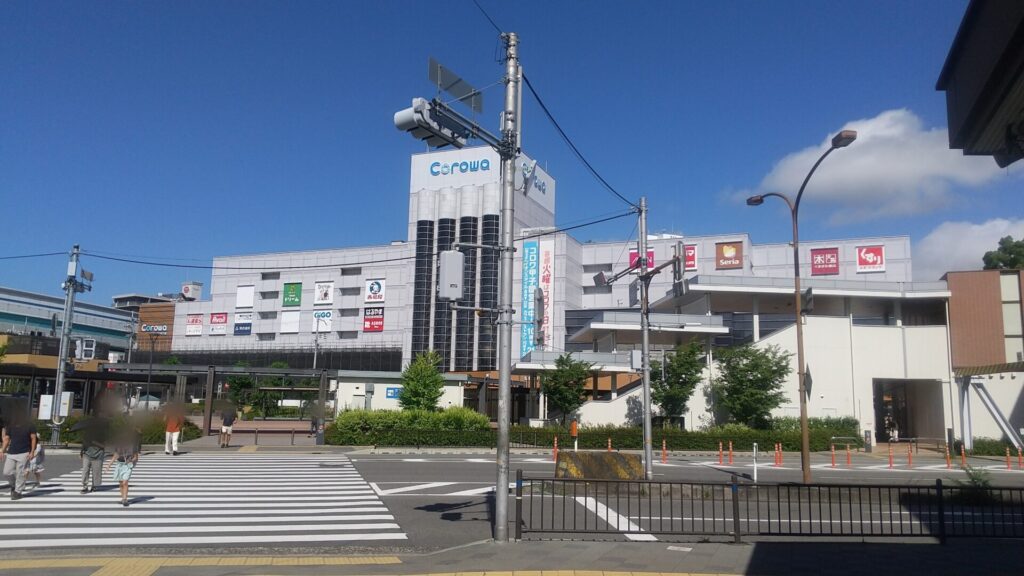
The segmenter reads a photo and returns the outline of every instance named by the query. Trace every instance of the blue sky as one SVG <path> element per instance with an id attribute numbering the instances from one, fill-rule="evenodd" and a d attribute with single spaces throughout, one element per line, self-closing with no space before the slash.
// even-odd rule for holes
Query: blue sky
<path id="1" fill-rule="evenodd" d="M 5 2 L 0 5 L 0 185 L 4 225 L 0 256 L 68 250 L 75 242 L 94 252 L 206 265 L 216 255 L 374 244 L 405 237 L 408 156 L 424 146 L 394 129 L 391 116 L 416 96 L 434 95 L 426 78 L 427 58 L 432 55 L 479 87 L 499 81 L 498 36 L 470 0 L 430 2 Z M 749 232 L 756 243 L 786 241 L 790 227 L 781 206 L 745 207 L 741 199 L 753 191 L 792 191 L 830 135 L 848 124 L 861 131 L 861 140 L 827 160 L 808 187 L 801 217 L 802 238 L 821 239 L 883 234 L 911 234 L 918 274 L 933 277 L 945 269 L 977 267 L 981 253 L 1005 233 L 1024 234 L 1019 169 L 998 170 L 990 159 L 968 159 L 945 149 L 945 100 L 934 86 L 967 0 L 820 2 L 500 2 L 479 0 L 502 28 L 520 33 L 523 68 L 565 130 L 606 179 L 630 198 L 648 195 L 652 230 L 700 234 Z M 575 222 L 619 211 L 625 206 L 596 183 L 569 152 L 528 94 L 524 96 L 524 148 L 558 180 L 558 222 Z M 202 270 L 145 267 L 92 259 L 83 262 L 96 275 L 95 290 L 84 299 L 105 304 L 114 293 L 172 291 L 185 279 L 209 279 Z M 57 295 L 64 268 L 62 256 L 28 260 L 0 260 L 0 285 Z M 620 220 L 575 232 L 581 240 L 625 238 L 634 225 Z M 497 85 L 486 92 L 483 122 L 496 128 L 501 95 Z"/>

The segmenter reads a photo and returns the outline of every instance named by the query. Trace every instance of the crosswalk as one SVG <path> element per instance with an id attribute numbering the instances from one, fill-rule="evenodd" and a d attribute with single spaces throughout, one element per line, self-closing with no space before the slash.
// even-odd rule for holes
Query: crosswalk
<path id="1" fill-rule="evenodd" d="M 358 544 L 374 541 L 403 540 L 407 538 L 390 511 L 345 456 L 220 453 L 194 453 L 175 456 L 143 455 L 131 478 L 128 509 L 121 506 L 117 485 L 106 472 L 102 489 L 82 496 L 79 472 L 71 472 L 48 481 L 19 501 L 0 498 L 0 549 L 113 546 L 241 545 L 252 544 Z"/>

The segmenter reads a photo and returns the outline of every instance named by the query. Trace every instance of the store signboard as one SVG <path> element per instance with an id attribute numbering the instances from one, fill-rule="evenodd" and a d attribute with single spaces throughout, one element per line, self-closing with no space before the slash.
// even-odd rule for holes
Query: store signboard
<path id="1" fill-rule="evenodd" d="M 334 282 L 316 282 L 314 292 L 314 305 L 329 305 L 333 304 Z"/>
<path id="2" fill-rule="evenodd" d="M 234 320 L 233 334 L 236 336 L 244 336 L 251 335 L 253 315 L 253 312 L 242 312 L 240 313 L 235 313 Z"/>
<path id="3" fill-rule="evenodd" d="M 210 335 L 226 335 L 227 331 L 228 314 L 224 312 L 218 313 L 210 313 Z"/>
<path id="4" fill-rule="evenodd" d="M 552 308 L 554 289 L 555 266 L 554 261 L 554 240 L 541 240 L 540 245 L 540 276 L 538 285 L 542 290 L 544 298 L 544 304 L 542 324 L 543 338 L 543 349 L 550 349 L 553 343 L 553 322 L 554 316 Z"/>
<path id="5" fill-rule="evenodd" d="M 533 350 L 535 342 L 534 334 L 535 326 L 534 292 L 539 282 L 540 260 L 540 246 L 538 241 L 534 240 L 523 241 L 522 252 L 521 307 L 520 342 L 520 357 L 524 356 Z"/>
<path id="6" fill-rule="evenodd" d="M 885 255 L 885 249 L 884 245 L 876 245 L 872 246 L 864 246 L 856 247 L 857 265 L 856 273 L 884 272 L 886 268 Z"/>
<path id="7" fill-rule="evenodd" d="M 629 267 L 634 268 L 637 264 L 639 256 L 639 251 L 636 249 L 630 249 L 629 254 Z M 647 269 L 652 269 L 655 267 L 654 258 L 654 249 L 647 249 Z"/>
<path id="8" fill-rule="evenodd" d="M 811 271 L 811 276 L 832 275 L 839 275 L 839 247 L 832 247 L 830 248 L 810 249 Z"/>
<path id="9" fill-rule="evenodd" d="M 385 291 L 386 285 L 384 279 L 372 279 L 366 281 L 364 303 L 381 303 L 385 301 Z"/>
<path id="10" fill-rule="evenodd" d="M 301 305 L 302 282 L 297 283 L 285 283 L 283 287 L 283 301 L 282 305 L 285 307 L 296 307 Z"/>
<path id="11" fill-rule="evenodd" d="M 743 242 L 724 242 L 716 244 L 716 270 L 743 269 Z"/>
<path id="12" fill-rule="evenodd" d="M 329 333 L 333 328 L 333 311 L 329 310 L 318 310 L 313 313 L 312 332 L 315 333 Z"/>
<path id="13" fill-rule="evenodd" d="M 698 269 L 697 262 L 698 253 L 697 245 L 684 245 L 684 271 L 695 271 Z"/>
<path id="14" fill-rule="evenodd" d="M 384 329 L 384 307 L 364 307 L 363 324 L 363 332 L 382 332 Z"/>
<path id="15" fill-rule="evenodd" d="M 203 314 L 189 314 L 186 319 L 186 336 L 201 336 L 203 331 Z"/>

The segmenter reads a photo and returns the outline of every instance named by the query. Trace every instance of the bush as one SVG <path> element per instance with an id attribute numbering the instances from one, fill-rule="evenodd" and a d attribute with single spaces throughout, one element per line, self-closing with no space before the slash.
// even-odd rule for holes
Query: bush
<path id="1" fill-rule="evenodd" d="M 859 422 L 855 417 L 814 417 L 808 418 L 808 424 L 809 430 L 827 430 L 833 432 L 832 436 L 843 436 L 860 437 Z M 781 432 L 800 432 L 800 419 L 796 417 L 779 417 L 771 419 L 770 430 Z"/>
<path id="2" fill-rule="evenodd" d="M 354 410 L 343 412 L 325 430 L 325 440 L 328 444 L 341 445 L 410 446 L 493 446 L 494 442 L 488 418 L 468 408 L 456 407 L 441 411 L 415 410 L 387 411 Z"/>
<path id="3" fill-rule="evenodd" d="M 1016 455 L 1016 450 L 1010 443 L 1003 440 L 982 437 L 978 437 L 973 439 L 973 448 L 968 454 L 979 456 L 1005 456 L 1007 447 L 1011 450 L 1011 454 Z M 958 454 L 961 443 L 957 440 L 956 453 Z"/>

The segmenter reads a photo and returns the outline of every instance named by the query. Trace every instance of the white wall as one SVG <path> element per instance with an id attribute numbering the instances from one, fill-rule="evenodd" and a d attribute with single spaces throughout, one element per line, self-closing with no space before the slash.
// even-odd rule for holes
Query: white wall
<path id="1" fill-rule="evenodd" d="M 401 410 L 397 396 L 402 388 L 402 384 L 398 382 L 373 382 L 374 391 L 371 406 L 371 410 Z M 363 409 L 365 405 L 365 393 L 367 382 L 356 382 L 344 381 L 338 384 L 337 397 L 339 410 L 354 409 Z M 460 383 L 446 383 L 442 395 L 437 404 L 440 409 L 463 406 L 464 385 Z M 394 398 L 388 398 L 388 389 L 395 389 Z"/>
<path id="2" fill-rule="evenodd" d="M 593 426 L 607 425 L 628 426 L 636 425 L 636 422 L 630 422 L 628 417 L 630 404 L 638 403 L 642 407 L 642 387 L 638 386 L 624 394 L 620 394 L 614 400 L 594 400 L 585 402 L 578 411 L 580 425 Z"/>
<path id="3" fill-rule="evenodd" d="M 1005 373 L 989 375 L 984 377 L 984 385 L 1003 414 L 1018 433 L 1024 435 L 1024 373 Z M 972 389 L 971 393 L 971 422 L 974 437 L 1002 438 L 1003 433 L 994 420 L 976 393 Z M 954 399 L 958 397 L 954 392 Z M 958 436 L 961 431 L 957 430 Z"/>

